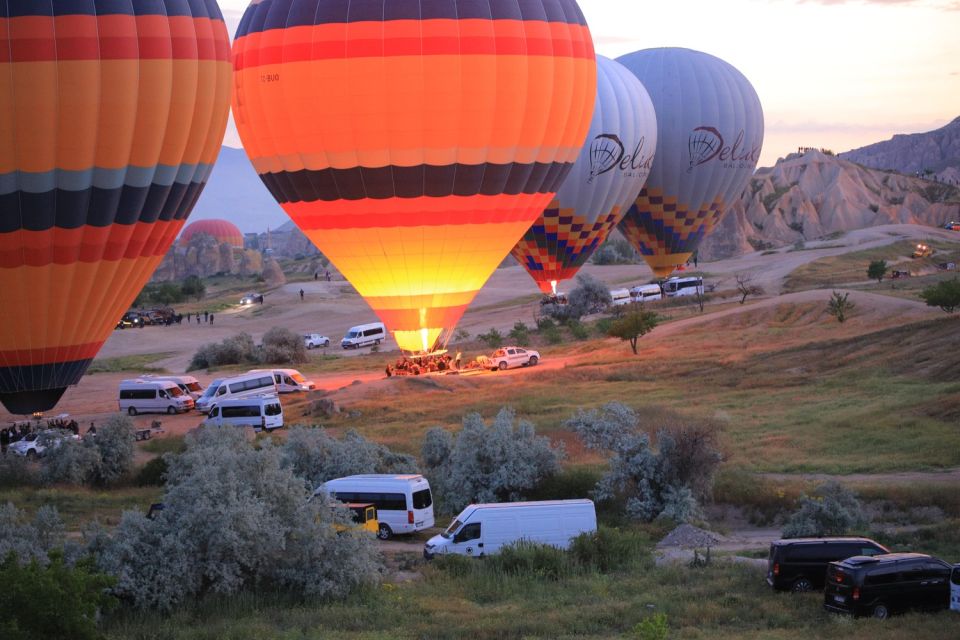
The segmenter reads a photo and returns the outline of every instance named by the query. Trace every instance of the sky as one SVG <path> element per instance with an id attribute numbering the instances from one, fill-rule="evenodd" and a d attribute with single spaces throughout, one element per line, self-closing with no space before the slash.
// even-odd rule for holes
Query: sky
<path id="1" fill-rule="evenodd" d="M 894 133 L 913 133 L 937 129 L 960 115 L 960 0 L 657 0 L 580 0 L 599 54 L 613 57 L 644 48 L 671 46 L 691 48 L 719 56 L 740 70 L 753 84 L 764 108 L 766 133 L 759 166 L 769 166 L 801 146 L 826 148 L 839 152 L 890 138 Z M 232 35 L 247 3 L 241 0 L 219 0 Z M 231 120 L 224 144 L 240 148 L 241 143 Z"/>

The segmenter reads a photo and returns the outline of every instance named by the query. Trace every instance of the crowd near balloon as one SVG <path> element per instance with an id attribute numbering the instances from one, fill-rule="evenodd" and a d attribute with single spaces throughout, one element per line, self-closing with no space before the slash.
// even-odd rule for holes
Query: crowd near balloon
<path id="1" fill-rule="evenodd" d="M 0 401 L 14 414 L 51 410 L 67 387 L 77 383 L 108 336 L 171 246 L 204 188 L 223 139 L 230 106 L 251 165 L 282 209 L 367 301 L 405 352 L 428 353 L 445 348 L 461 316 L 494 270 L 511 252 L 545 293 L 573 276 L 617 225 L 659 278 L 682 266 L 744 188 L 759 159 L 764 125 L 760 101 L 747 79 L 731 65 L 709 54 L 678 48 L 647 49 L 612 60 L 597 55 L 584 15 L 574 0 L 253 0 L 240 21 L 232 46 L 215 0 L 78 0 L 67 3 L 13 0 L 1 6 L 0 95 L 0 286 L 8 312 L 0 320 Z"/>

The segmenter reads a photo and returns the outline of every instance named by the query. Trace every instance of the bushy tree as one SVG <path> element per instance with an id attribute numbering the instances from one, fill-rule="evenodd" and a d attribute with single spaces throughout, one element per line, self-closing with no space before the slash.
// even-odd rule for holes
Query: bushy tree
<path id="1" fill-rule="evenodd" d="M 479 334 L 478 333 L 477 338 L 491 348 L 495 348 L 501 346 L 503 342 L 503 335 L 495 328 L 491 328 L 487 333 Z"/>
<path id="2" fill-rule="evenodd" d="M 188 371 L 232 364 L 255 363 L 259 362 L 259 353 L 251 335 L 244 332 L 225 339 L 219 343 L 208 343 L 201 346 L 194 355 L 188 367 Z"/>
<path id="3" fill-rule="evenodd" d="M 843 323 L 850 312 L 854 309 L 855 305 L 848 299 L 849 293 L 840 293 L 834 290 L 828 303 L 828 313 L 836 318 L 838 322 Z"/>
<path id="4" fill-rule="evenodd" d="M 567 296 L 568 304 L 547 304 L 542 306 L 542 313 L 552 317 L 558 321 L 563 323 L 580 320 L 583 316 L 604 310 L 611 304 L 612 300 L 608 287 L 598 279 L 586 273 L 581 273 L 576 278 L 578 285 Z"/>
<path id="5" fill-rule="evenodd" d="M 296 475 L 307 480 L 310 486 L 314 488 L 331 479 L 350 475 L 366 473 L 418 473 L 419 469 L 415 459 L 411 456 L 394 452 L 382 445 L 369 441 L 354 430 L 347 431 L 342 440 L 335 439 L 322 428 L 295 426 L 290 431 L 286 442 L 282 445 L 281 454 L 284 466 L 291 469 Z"/>
<path id="6" fill-rule="evenodd" d="M 868 266 L 867 273 L 868 278 L 877 280 L 879 284 L 882 280 L 888 269 L 886 261 L 881 259 L 879 260 L 871 261 Z"/>
<path id="7" fill-rule="evenodd" d="M 264 334 L 262 343 L 261 362 L 267 364 L 297 364 L 307 362 L 307 352 L 302 335 L 283 327 L 273 327 Z"/>
<path id="8" fill-rule="evenodd" d="M 618 338 L 624 341 L 628 341 L 634 354 L 638 353 L 637 345 L 639 338 L 653 330 L 659 322 L 659 317 L 655 312 L 643 309 L 638 305 L 630 305 L 632 308 L 610 323 L 607 331 L 607 335 Z"/>
<path id="9" fill-rule="evenodd" d="M 509 337 L 514 344 L 521 346 L 528 346 L 530 337 L 530 332 L 528 327 L 522 321 L 517 321 L 509 333 Z"/>
<path id="10" fill-rule="evenodd" d="M 100 611 L 112 608 L 117 602 L 106 591 L 115 581 L 108 576 L 94 571 L 89 561 L 73 566 L 67 564 L 60 553 L 52 554 L 49 562 L 41 562 L 34 558 L 27 564 L 22 564 L 12 552 L 0 564 L 0 612 L 0 638 L 7 640 L 32 640 L 49 639 L 94 640 L 102 637 L 97 630 L 97 616 Z"/>
<path id="11" fill-rule="evenodd" d="M 659 414 L 647 428 L 657 431 L 658 449 L 654 450 L 642 420 L 632 409 L 619 403 L 609 403 L 599 410 L 579 411 L 564 424 L 575 431 L 588 448 L 607 452 L 609 456 L 609 470 L 598 483 L 594 493 L 598 500 L 624 499 L 628 515 L 636 519 L 649 521 L 662 514 L 680 522 L 693 518 L 698 514 L 697 499 L 707 499 L 712 488 L 713 477 L 722 458 L 718 449 L 717 426 L 690 424 L 674 414 Z"/>
<path id="12" fill-rule="evenodd" d="M 926 302 L 927 306 L 938 307 L 948 313 L 952 313 L 960 308 L 960 279 L 955 278 L 943 281 L 925 288 L 920 292 L 919 297 Z"/>
<path id="13" fill-rule="evenodd" d="M 65 532 L 63 523 L 54 507 L 45 505 L 39 508 L 31 522 L 11 503 L 0 506 L 0 558 L 6 558 L 13 554 L 22 565 L 35 560 L 43 564 L 47 563 L 49 552 L 63 545 Z"/>
<path id="14" fill-rule="evenodd" d="M 246 588 L 288 589 L 299 594 L 322 596 L 343 596 L 358 585 L 375 581 L 380 565 L 372 537 L 353 532 L 338 533 L 335 525 L 346 525 L 351 521 L 347 509 L 332 506 L 324 495 L 313 497 L 307 483 L 284 464 L 280 449 L 265 441 L 258 449 L 237 430 L 207 427 L 187 436 L 187 451 L 170 459 L 170 471 L 163 501 L 165 508 L 151 521 L 139 512 L 125 512 L 114 534 L 91 545 L 100 568 L 118 579 L 113 592 L 139 607 L 168 610 L 180 603 L 208 593 L 232 594 Z"/>
<path id="15" fill-rule="evenodd" d="M 196 299 L 198 301 L 204 297 L 206 290 L 206 286 L 198 275 L 191 275 L 185 278 L 181 286 L 181 291 L 184 297 L 188 297 Z"/>
<path id="16" fill-rule="evenodd" d="M 782 534 L 786 538 L 836 535 L 862 533 L 869 523 L 861 503 L 853 492 L 837 482 L 833 481 L 818 486 L 811 496 L 803 495 L 799 501 L 800 507 L 788 520 Z"/>
<path id="17" fill-rule="evenodd" d="M 558 471 L 563 454 L 562 448 L 552 446 L 548 438 L 536 436 L 534 425 L 524 420 L 517 421 L 514 410 L 505 407 L 500 410 L 489 427 L 478 412 L 464 416 L 462 430 L 453 437 L 437 426 L 427 432 L 422 455 L 427 474 L 436 492 L 440 494 L 444 509 L 456 512 L 471 503 L 516 500 Z"/>
<path id="18" fill-rule="evenodd" d="M 105 485 L 114 483 L 132 469 L 135 455 L 135 431 L 133 422 L 128 416 L 118 414 L 110 417 L 98 430 L 96 435 L 86 435 L 82 440 L 64 439 L 54 446 L 48 446 L 47 455 L 43 458 L 42 475 L 45 482 L 58 483 L 84 484 L 88 483 Z"/>

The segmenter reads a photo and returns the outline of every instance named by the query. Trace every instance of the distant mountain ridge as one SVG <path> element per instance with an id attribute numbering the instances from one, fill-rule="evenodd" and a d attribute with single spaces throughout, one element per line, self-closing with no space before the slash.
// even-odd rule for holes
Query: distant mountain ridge
<path id="1" fill-rule="evenodd" d="M 870 169 L 845 159 L 811 150 L 803 154 L 792 154 L 778 161 L 774 167 L 758 169 L 739 200 L 733 203 L 721 223 L 701 246 L 700 258 L 705 260 L 726 258 L 751 251 L 786 246 L 802 241 L 822 238 L 833 233 L 886 224 L 917 224 L 940 226 L 951 220 L 960 220 L 960 188 L 945 183 L 889 171 Z"/>
<path id="2" fill-rule="evenodd" d="M 857 163 L 871 168 L 895 171 L 911 175 L 930 175 L 951 183 L 959 184 L 960 174 L 960 116 L 944 127 L 929 132 L 913 134 L 898 134 L 887 140 L 839 154 L 842 159 Z"/>

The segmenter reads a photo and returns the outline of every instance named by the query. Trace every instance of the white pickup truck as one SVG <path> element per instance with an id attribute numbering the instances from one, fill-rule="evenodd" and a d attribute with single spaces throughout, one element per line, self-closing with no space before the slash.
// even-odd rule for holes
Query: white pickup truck
<path id="1" fill-rule="evenodd" d="M 540 359 L 540 354 L 536 351 L 513 346 L 498 348 L 488 360 L 488 366 L 493 370 L 504 370 L 509 368 L 525 366 L 533 366 L 537 365 Z"/>
<path id="2" fill-rule="evenodd" d="M 322 347 L 328 347 L 330 343 L 329 337 L 315 333 L 304 335 L 304 343 L 306 348 L 310 349 Z"/>

